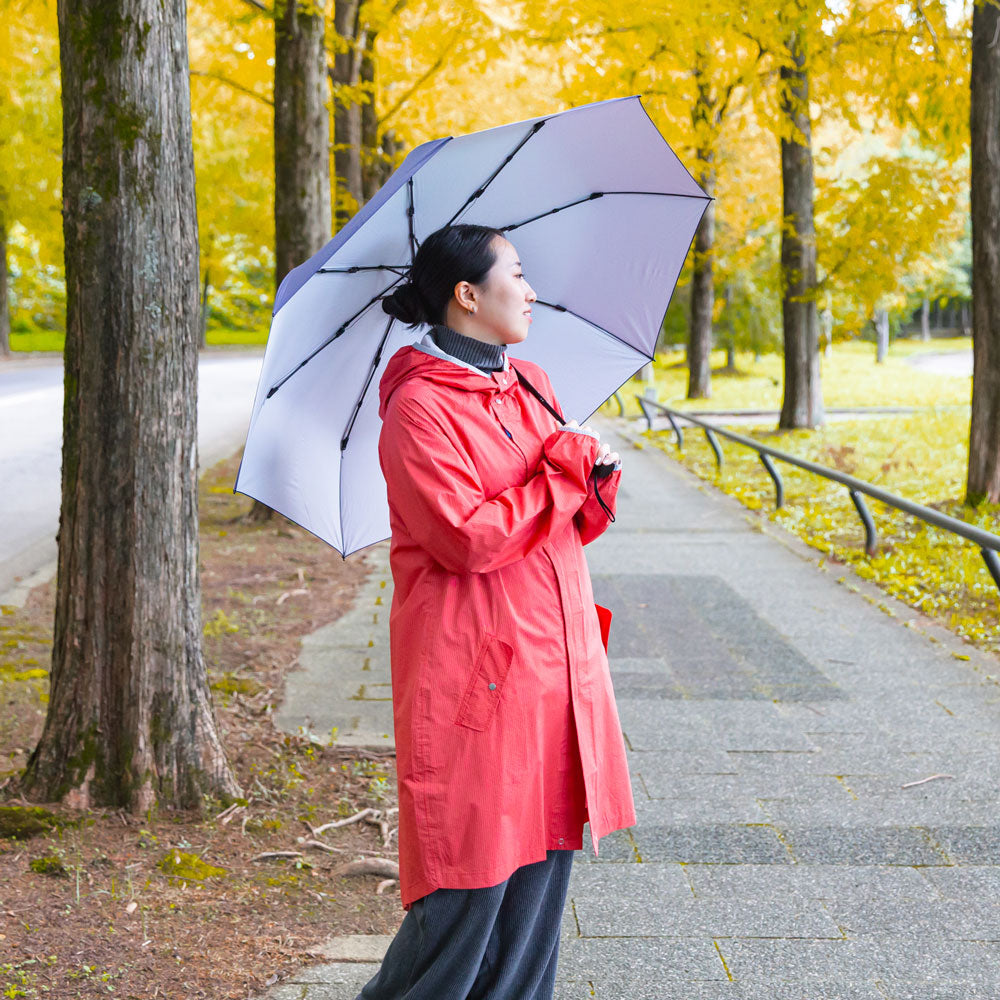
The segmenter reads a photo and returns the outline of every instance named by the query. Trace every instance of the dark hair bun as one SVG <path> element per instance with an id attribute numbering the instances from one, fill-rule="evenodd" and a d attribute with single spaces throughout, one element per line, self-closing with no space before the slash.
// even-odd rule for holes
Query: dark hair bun
<path id="1" fill-rule="evenodd" d="M 416 286 L 411 281 L 398 287 L 391 295 L 382 298 L 382 307 L 385 313 L 398 319 L 404 323 L 413 326 L 427 322 L 426 311 Z"/>

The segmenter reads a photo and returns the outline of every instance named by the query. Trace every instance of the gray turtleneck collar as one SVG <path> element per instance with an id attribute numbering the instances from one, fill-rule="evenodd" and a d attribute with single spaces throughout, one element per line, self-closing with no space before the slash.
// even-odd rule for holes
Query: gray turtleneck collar
<path id="1" fill-rule="evenodd" d="M 464 335 L 443 324 L 434 324 L 431 331 L 434 341 L 441 350 L 450 355 L 485 372 L 502 370 L 505 366 L 504 362 L 506 346 L 486 343 Z"/>

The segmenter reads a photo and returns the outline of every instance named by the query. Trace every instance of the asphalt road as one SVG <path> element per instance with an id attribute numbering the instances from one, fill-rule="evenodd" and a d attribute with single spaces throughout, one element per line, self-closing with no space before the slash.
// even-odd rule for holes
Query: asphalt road
<path id="1" fill-rule="evenodd" d="M 60 497 L 61 440 L 63 377 L 61 358 L 11 360 L 0 365 L 0 596 L 21 581 L 51 566 L 55 559 Z M 200 463 L 203 468 L 236 451 L 244 441 L 263 354 L 204 353 L 199 366 L 198 435 Z"/>

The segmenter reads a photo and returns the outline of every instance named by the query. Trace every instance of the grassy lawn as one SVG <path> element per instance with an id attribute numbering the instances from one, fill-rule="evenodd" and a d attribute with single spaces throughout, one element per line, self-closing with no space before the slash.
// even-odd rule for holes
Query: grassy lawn
<path id="1" fill-rule="evenodd" d="M 830 356 L 821 359 L 821 383 L 825 407 L 967 405 L 970 397 L 970 383 L 967 379 L 934 375 L 915 368 L 906 360 L 914 354 L 972 350 L 969 338 L 953 338 L 923 342 L 899 340 L 892 345 L 887 361 L 876 365 L 874 344 L 853 341 L 834 345 Z M 659 355 L 654 367 L 658 399 L 665 404 L 692 410 L 760 409 L 779 410 L 782 403 L 783 359 L 778 355 L 762 355 L 756 362 L 751 353 L 737 352 L 735 373 L 720 373 L 726 361 L 724 350 L 712 354 L 712 398 L 705 400 L 686 400 L 688 372 L 682 352 Z M 633 395 L 643 392 L 643 383 L 633 379 L 619 390 L 628 415 L 638 415 L 640 411 Z M 606 412 L 617 413 L 617 404 L 612 404 Z"/>
<path id="2" fill-rule="evenodd" d="M 264 329 L 252 331 L 220 328 L 213 330 L 209 330 L 207 334 L 207 346 L 262 346 L 267 342 L 268 331 Z"/>
<path id="3" fill-rule="evenodd" d="M 64 348 L 65 334 L 61 331 L 33 330 L 29 332 L 20 332 L 12 331 L 10 335 L 10 345 L 12 353 L 39 352 L 62 352 Z"/>
<path id="4" fill-rule="evenodd" d="M 701 430 L 687 428 L 681 452 L 670 430 L 647 434 L 648 440 L 704 479 L 795 534 L 822 553 L 828 563 L 843 564 L 982 649 L 1000 652 L 1000 595 L 975 545 L 869 499 L 868 503 L 879 533 L 879 548 L 871 559 L 864 553 L 864 530 L 845 487 L 778 462 L 785 487 L 785 506 L 774 511 L 774 487 L 754 451 L 719 439 L 726 457 L 721 471 Z M 737 432 L 793 454 L 849 474 L 1000 535 L 1000 504 L 973 510 L 963 505 L 967 458 L 969 379 L 926 374 L 906 364 L 906 357 L 921 350 L 968 350 L 968 340 L 898 345 L 883 366 L 874 365 L 871 345 L 838 345 L 822 369 L 823 389 L 827 406 L 900 405 L 918 407 L 913 413 L 832 421 L 817 431 L 776 432 L 773 418 L 752 426 L 732 426 Z M 687 369 L 658 366 L 656 383 L 663 401 L 673 398 L 676 409 L 777 409 L 780 405 L 780 358 L 763 358 L 755 365 L 751 358 L 739 358 L 747 374 L 713 375 L 713 399 L 696 405 L 683 401 Z"/>
<path id="5" fill-rule="evenodd" d="M 38 352 L 63 352 L 65 342 L 65 334 L 61 331 L 35 330 L 28 332 L 12 332 L 10 336 L 11 351 L 15 353 Z M 208 347 L 219 346 L 260 346 L 266 343 L 268 331 L 264 329 L 258 330 L 243 330 L 220 328 L 207 331 L 207 343 Z"/>

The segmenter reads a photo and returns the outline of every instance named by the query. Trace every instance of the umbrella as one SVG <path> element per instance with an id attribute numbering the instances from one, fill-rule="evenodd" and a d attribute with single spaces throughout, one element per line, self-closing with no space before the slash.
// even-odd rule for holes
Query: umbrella
<path id="1" fill-rule="evenodd" d="M 510 357 L 537 361 L 549 375 L 565 414 L 583 421 L 650 359 L 672 290 L 708 200 L 655 127 L 637 96 L 593 103 L 551 115 L 425 143 L 412 151 L 379 191 L 323 249 L 289 273 L 279 287 L 236 490 L 263 502 L 328 542 L 345 556 L 389 536 L 388 506 L 378 458 L 378 381 L 392 353 L 422 337 L 427 328 L 410 328 L 385 314 L 379 302 L 405 279 L 421 240 L 440 227 L 461 222 L 492 226 L 508 234 L 538 297 L 528 340 L 510 348 Z"/>

